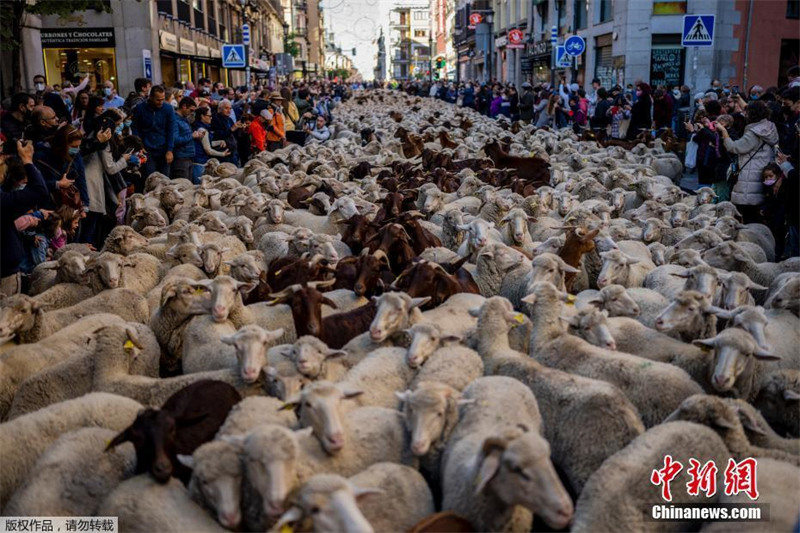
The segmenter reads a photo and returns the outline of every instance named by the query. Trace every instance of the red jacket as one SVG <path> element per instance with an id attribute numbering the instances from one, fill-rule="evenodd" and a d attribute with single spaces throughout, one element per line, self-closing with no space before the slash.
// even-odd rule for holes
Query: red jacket
<path id="1" fill-rule="evenodd" d="M 253 120 L 248 127 L 248 132 L 251 138 L 251 146 L 256 150 L 260 152 L 266 150 L 266 137 L 267 133 L 263 125 L 260 120 Z"/>

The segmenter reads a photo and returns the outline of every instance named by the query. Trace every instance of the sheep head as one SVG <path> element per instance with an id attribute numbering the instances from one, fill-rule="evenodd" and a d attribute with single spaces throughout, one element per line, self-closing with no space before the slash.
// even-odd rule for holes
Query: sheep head
<path id="1" fill-rule="evenodd" d="M 474 400 L 461 399 L 460 393 L 451 387 L 442 383 L 422 381 L 418 384 L 414 391 L 394 392 L 402 404 L 402 411 L 406 427 L 411 436 L 410 449 L 415 456 L 422 456 L 427 455 L 433 445 L 443 446 L 456 424 L 459 416 L 458 406 L 473 403 Z"/>

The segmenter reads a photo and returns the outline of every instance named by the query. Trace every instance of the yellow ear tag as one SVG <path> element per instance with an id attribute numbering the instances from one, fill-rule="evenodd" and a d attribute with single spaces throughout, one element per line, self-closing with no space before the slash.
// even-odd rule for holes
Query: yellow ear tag
<path id="1" fill-rule="evenodd" d="M 268 305 L 273 305 L 279 302 L 280 299 L 276 298 L 268 302 Z"/>
<path id="2" fill-rule="evenodd" d="M 700 348 L 702 352 L 707 353 L 712 351 L 712 348 L 702 344 L 698 346 Z"/>
<path id="3" fill-rule="evenodd" d="M 293 529 L 291 525 L 287 524 L 284 524 L 280 529 L 280 533 L 293 533 Z"/>
<path id="4" fill-rule="evenodd" d="M 280 269 L 274 272 L 275 277 L 276 276 L 281 274 L 280 273 L 282 272 L 282 269 Z"/>
<path id="5" fill-rule="evenodd" d="M 205 290 L 204 288 L 197 287 L 199 288 L 195 288 L 195 293 L 198 294 L 202 294 L 206 291 Z"/>
<path id="6" fill-rule="evenodd" d="M 570 294 L 567 297 L 566 305 L 575 305 L 575 300 L 576 300 L 575 296 Z"/>
<path id="7" fill-rule="evenodd" d="M 280 406 L 279 411 L 291 410 L 295 408 L 295 404 L 290 403 L 288 404 L 284 404 L 281 408 Z"/>
<path id="8" fill-rule="evenodd" d="M 127 349 L 131 349 L 135 347 L 134 343 L 130 340 L 126 340 L 124 344 L 123 343 L 123 348 Z"/>
<path id="9" fill-rule="evenodd" d="M 524 316 L 522 313 L 518 313 L 514 315 L 514 320 L 519 324 L 523 324 L 524 322 Z"/>

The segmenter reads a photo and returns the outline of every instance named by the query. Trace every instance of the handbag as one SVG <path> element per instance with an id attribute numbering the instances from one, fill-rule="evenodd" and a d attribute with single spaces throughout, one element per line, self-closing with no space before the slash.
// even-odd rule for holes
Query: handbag
<path id="1" fill-rule="evenodd" d="M 695 168 L 697 164 L 698 144 L 694 140 L 694 134 L 690 141 L 686 144 L 685 155 L 685 159 L 684 163 L 685 167 L 691 169 Z"/>
<path id="2" fill-rule="evenodd" d="M 77 211 L 82 211 L 83 207 L 79 189 L 73 184 L 66 188 L 62 188 L 56 185 L 56 189 L 51 195 L 53 203 L 57 206 L 65 205 Z M 41 160 L 37 162 L 46 166 L 58 174 L 58 171 L 48 164 Z M 69 165 L 62 175 L 66 176 L 70 171 L 73 163 L 70 161 Z"/>
<path id="3" fill-rule="evenodd" d="M 763 147 L 766 143 L 763 140 L 759 146 L 751 155 L 743 165 L 739 166 L 738 163 L 738 156 L 730 165 L 727 170 L 726 179 L 729 189 L 732 190 L 737 183 L 742 170 Z"/>

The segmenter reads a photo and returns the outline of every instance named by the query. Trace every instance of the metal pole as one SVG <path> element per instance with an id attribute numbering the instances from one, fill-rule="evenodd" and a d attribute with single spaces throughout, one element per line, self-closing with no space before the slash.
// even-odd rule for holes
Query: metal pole
<path id="1" fill-rule="evenodd" d="M 749 54 L 749 41 L 753 9 L 753 0 L 750 0 L 748 8 L 748 16 L 745 39 L 744 58 L 742 86 L 740 90 L 744 92 L 748 92 L 747 85 Z"/>
<path id="2" fill-rule="evenodd" d="M 551 28 L 551 48 L 552 46 L 551 55 L 551 89 L 555 89 L 556 75 L 556 49 L 558 41 L 558 28 L 554 24 Z M 556 10 L 556 21 L 558 16 Z M 556 2 L 556 6 L 558 5 Z"/>
<path id="3" fill-rule="evenodd" d="M 494 52 L 493 47 L 494 46 L 493 17 L 494 13 L 493 10 L 488 13 L 488 20 L 487 20 L 489 29 L 488 36 L 489 43 L 488 50 L 488 77 L 487 81 L 490 85 L 492 83 L 493 73 L 493 56 Z"/>

